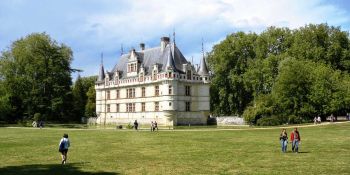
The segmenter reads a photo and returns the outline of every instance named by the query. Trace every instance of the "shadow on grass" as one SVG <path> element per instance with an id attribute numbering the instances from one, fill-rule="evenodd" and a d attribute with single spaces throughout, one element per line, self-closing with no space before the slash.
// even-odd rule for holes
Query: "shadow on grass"
<path id="1" fill-rule="evenodd" d="M 85 162 L 83 163 L 74 163 L 62 165 L 63 164 L 43 164 L 31 165 L 15 166 L 11 166 L 0 168 L 0 174 L 12 175 L 65 175 L 81 175 L 85 174 L 90 175 L 116 175 L 120 173 L 100 172 L 88 172 L 82 171 L 80 170 L 80 166 L 88 166 L 89 163 Z"/>

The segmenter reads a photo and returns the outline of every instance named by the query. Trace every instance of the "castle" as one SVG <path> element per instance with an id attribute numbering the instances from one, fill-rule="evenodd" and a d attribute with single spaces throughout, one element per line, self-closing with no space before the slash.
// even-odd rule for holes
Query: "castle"
<path id="1" fill-rule="evenodd" d="M 136 119 L 140 125 L 150 125 L 151 121 L 157 121 L 158 125 L 162 126 L 193 125 L 206 125 L 208 116 L 210 111 L 210 97 L 209 92 L 211 81 L 211 75 L 207 68 L 204 56 L 202 42 L 202 54 L 200 64 L 195 66 L 188 62 L 177 47 L 175 43 L 170 43 L 170 37 L 162 37 L 160 46 L 148 49 L 145 49 L 145 44 L 141 43 L 139 52 L 132 47 L 128 54 L 122 54 L 114 68 L 110 72 L 104 71 L 103 62 L 101 61 L 99 75 L 95 83 L 96 97 L 96 113 L 98 117 L 97 122 L 101 124 L 113 123 L 114 124 L 124 124 L 133 123 Z"/>

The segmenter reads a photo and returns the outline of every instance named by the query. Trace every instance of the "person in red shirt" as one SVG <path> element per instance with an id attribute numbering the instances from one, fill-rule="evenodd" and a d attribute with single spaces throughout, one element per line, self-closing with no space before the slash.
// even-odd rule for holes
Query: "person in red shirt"
<path id="1" fill-rule="evenodd" d="M 298 131 L 297 132 L 297 128 L 293 128 L 295 129 L 291 132 L 291 136 L 290 139 L 291 137 L 292 147 L 292 151 L 293 153 L 295 149 L 295 153 L 298 153 L 298 149 L 299 143 L 301 143 L 300 139 L 300 135 Z"/>

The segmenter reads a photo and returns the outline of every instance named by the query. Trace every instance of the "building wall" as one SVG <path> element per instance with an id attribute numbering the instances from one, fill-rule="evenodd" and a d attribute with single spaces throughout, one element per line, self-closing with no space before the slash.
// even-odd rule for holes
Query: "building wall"
<path id="1" fill-rule="evenodd" d="M 156 121 L 160 125 L 168 126 L 185 125 L 191 124 L 194 125 L 206 125 L 207 117 L 209 115 L 210 107 L 209 89 L 210 87 L 210 79 L 206 80 L 191 80 L 176 78 L 180 76 L 176 76 L 171 78 L 162 78 L 155 80 L 151 80 L 141 82 L 137 82 L 117 84 L 112 83 L 107 86 L 104 84 L 95 84 L 96 94 L 96 112 L 98 116 L 97 122 L 103 124 L 103 123 L 124 124 L 133 123 L 136 119 L 140 125 L 146 125 L 151 123 L 151 121 Z M 135 112 L 126 112 L 126 103 L 135 103 Z M 135 98 L 126 98 L 127 89 L 135 89 Z M 159 85 L 159 96 L 155 96 L 155 87 Z M 190 96 L 186 96 L 186 86 L 190 86 Z M 155 111 L 155 102 L 159 102 L 159 111 Z M 186 102 L 190 102 L 190 111 L 186 111 Z M 142 87 L 145 87 L 146 96 L 142 98 Z M 145 112 L 142 111 L 142 103 L 145 103 Z M 172 86 L 172 94 L 169 94 L 169 86 Z M 110 112 L 106 112 L 107 108 L 106 104 L 110 106 Z M 110 99 L 107 99 L 107 92 L 110 91 Z M 119 112 L 117 112 L 116 105 L 119 104 Z M 119 99 L 117 99 L 117 90 L 119 90 Z"/>

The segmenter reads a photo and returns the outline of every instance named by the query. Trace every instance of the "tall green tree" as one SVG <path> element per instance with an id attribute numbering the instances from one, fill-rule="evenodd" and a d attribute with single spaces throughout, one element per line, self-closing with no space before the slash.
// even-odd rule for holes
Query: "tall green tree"
<path id="1" fill-rule="evenodd" d="M 76 71 L 69 66 L 73 60 L 73 53 L 71 49 L 64 44 L 59 44 L 45 33 L 34 33 L 15 41 L 2 53 L 0 60 L 0 77 L 3 79 L 2 86 L 7 87 L 5 93 L 9 100 L 12 109 L 16 109 L 11 119 L 13 121 L 17 119 L 21 119 L 25 116 L 32 118 L 35 113 L 39 113 L 43 115 L 45 120 L 69 120 L 70 115 L 72 110 L 71 105 L 72 100 L 71 91 L 72 80 L 71 79 L 71 72 Z"/>
<path id="2" fill-rule="evenodd" d="M 96 91 L 94 86 L 91 86 L 86 94 L 88 98 L 87 101 L 86 105 L 85 106 L 85 116 L 87 117 L 96 116 Z"/>
<path id="3" fill-rule="evenodd" d="M 82 80 L 80 75 L 79 74 L 74 84 L 73 91 L 72 89 L 74 100 L 74 118 L 77 120 L 84 116 L 85 108 L 85 102 L 86 94 L 84 91 L 83 85 L 82 84 Z"/>

